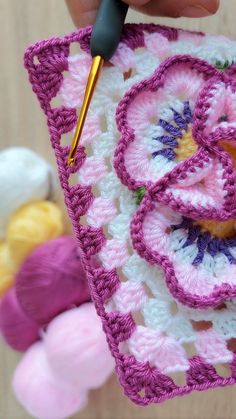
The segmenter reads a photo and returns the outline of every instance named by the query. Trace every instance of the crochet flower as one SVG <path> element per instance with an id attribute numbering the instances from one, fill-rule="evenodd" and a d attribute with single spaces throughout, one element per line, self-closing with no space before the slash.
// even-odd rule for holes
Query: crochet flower
<path id="1" fill-rule="evenodd" d="M 236 188 L 236 85 L 233 78 L 203 61 L 189 56 L 176 56 L 164 62 L 150 79 L 145 80 L 134 86 L 125 96 L 120 103 L 117 110 L 117 122 L 121 135 L 115 154 L 114 163 L 119 179 L 132 190 L 146 190 L 145 195 L 131 223 L 131 233 L 134 249 L 150 263 L 159 265 L 163 268 L 167 285 L 173 296 L 183 304 L 196 308 L 215 307 L 223 301 L 236 296 Z"/>
<path id="2" fill-rule="evenodd" d="M 182 216 L 168 207 L 151 202 L 150 197 L 146 196 L 132 221 L 131 233 L 134 247 L 142 257 L 152 264 L 160 265 L 164 269 L 166 283 L 174 298 L 187 305 L 194 308 L 206 308 L 219 305 L 223 301 L 236 296 L 236 251 L 235 220 L 218 223 L 211 220 L 203 220 L 195 221 Z"/>
<path id="3" fill-rule="evenodd" d="M 164 62 L 150 79 L 145 80 L 136 85 L 124 96 L 117 109 L 117 124 L 122 135 L 115 153 L 114 164 L 118 175 L 124 184 L 133 190 L 143 187 L 147 188 L 152 195 L 153 199 L 168 205 L 182 214 L 194 219 L 205 218 L 225 220 L 233 217 L 236 211 L 236 174 L 235 170 L 236 156 L 236 106 L 235 83 L 229 76 L 203 61 L 189 56 L 176 56 Z"/>

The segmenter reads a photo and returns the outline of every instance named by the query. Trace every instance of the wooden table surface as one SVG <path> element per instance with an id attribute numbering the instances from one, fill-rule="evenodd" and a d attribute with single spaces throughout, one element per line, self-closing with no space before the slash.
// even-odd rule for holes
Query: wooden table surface
<path id="1" fill-rule="evenodd" d="M 71 31 L 73 27 L 65 7 L 63 0 L 0 0 L 0 37 L 1 41 L 0 112 L 0 140 L 1 148 L 14 145 L 26 145 L 45 156 L 49 161 L 53 162 L 53 157 L 50 149 L 45 121 L 36 99 L 30 89 L 22 62 L 23 52 L 28 45 L 38 40 L 55 35 L 62 35 Z M 123 396 L 122 391 L 114 377 L 101 389 L 91 393 L 88 407 L 77 415 L 76 419 L 191 419 L 236 419 L 236 405 L 235 388 L 220 389 L 203 393 L 196 393 L 186 397 L 173 400 L 160 405 L 146 408 L 141 408 L 134 405 Z M 2 343 L 0 343 L 0 419 L 25 419 L 29 417 L 15 400 L 11 390 L 11 379 L 13 371 L 20 357 L 9 349 Z M 236 27 L 235 23 L 236 9 L 236 0 L 222 0 L 221 10 L 215 17 L 199 20 L 193 20 L 181 19 L 177 20 L 165 19 L 156 19 L 157 22 L 189 29 L 207 31 L 211 33 L 219 33 L 236 38 Z M 149 18 L 130 11 L 129 21 L 152 21 Z"/>

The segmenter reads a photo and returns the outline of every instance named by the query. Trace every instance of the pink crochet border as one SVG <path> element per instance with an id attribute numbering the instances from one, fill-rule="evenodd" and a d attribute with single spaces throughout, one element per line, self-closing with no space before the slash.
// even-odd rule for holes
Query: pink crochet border
<path id="1" fill-rule="evenodd" d="M 236 354 L 230 366 L 232 374 L 227 379 L 219 376 L 213 366 L 206 363 L 200 356 L 194 356 L 189 360 L 190 368 L 186 374 L 188 384 L 179 388 L 171 378 L 165 375 L 147 363 L 138 362 L 133 356 L 121 353 L 118 345 L 129 338 L 135 329 L 135 324 L 131 314 L 122 314 L 118 312 L 106 313 L 104 304 L 118 288 L 120 283 L 116 270 L 109 271 L 102 268 L 94 268 L 91 262 L 93 258 L 100 250 L 106 240 L 101 229 L 97 229 L 79 224 L 79 217 L 85 214 L 93 199 L 91 188 L 78 185 L 70 186 L 69 179 L 71 174 L 77 172 L 86 157 L 84 148 L 80 145 L 74 167 L 68 169 L 67 160 L 69 147 L 60 145 L 60 140 L 62 135 L 72 130 L 76 123 L 76 109 L 63 107 L 53 109 L 50 104 L 52 98 L 56 96 L 62 83 L 64 71 L 68 70 L 68 60 L 70 43 L 79 42 L 82 48 L 88 52 L 89 39 L 91 32 L 91 28 L 87 28 L 62 38 L 54 38 L 40 42 L 28 48 L 25 54 L 25 63 L 33 89 L 46 116 L 52 144 L 56 158 L 61 185 L 63 189 L 68 212 L 72 222 L 84 265 L 87 272 L 92 297 L 98 313 L 101 317 L 111 351 L 116 360 L 116 367 L 119 378 L 127 396 L 137 404 L 142 405 L 161 402 L 167 399 L 186 394 L 194 390 L 200 391 L 220 386 L 233 385 L 236 380 Z M 178 36 L 178 30 L 156 25 L 132 24 L 126 24 L 124 31 L 122 41 L 127 43 L 131 48 L 144 47 L 144 30 L 148 32 L 159 32 L 170 40 L 176 40 Z M 145 389 L 145 395 L 140 394 Z"/>

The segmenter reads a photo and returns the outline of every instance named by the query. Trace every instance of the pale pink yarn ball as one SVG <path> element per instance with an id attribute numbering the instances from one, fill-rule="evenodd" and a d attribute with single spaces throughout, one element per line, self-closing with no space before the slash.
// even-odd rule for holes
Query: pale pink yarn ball
<path id="1" fill-rule="evenodd" d="M 102 327 L 102 323 L 96 312 L 94 305 L 92 303 L 88 303 L 76 308 L 68 311 L 60 315 L 50 323 L 44 338 L 47 356 L 54 371 L 61 377 L 82 388 L 91 389 L 101 387 L 114 370 L 114 361 L 110 353 Z"/>
<path id="2" fill-rule="evenodd" d="M 13 389 L 16 397 L 30 415 L 39 419 L 64 419 L 85 407 L 87 400 L 87 392 L 60 380 L 51 370 L 46 355 L 44 345 L 41 341 L 33 345 L 24 355 L 16 369 L 13 378 Z"/>

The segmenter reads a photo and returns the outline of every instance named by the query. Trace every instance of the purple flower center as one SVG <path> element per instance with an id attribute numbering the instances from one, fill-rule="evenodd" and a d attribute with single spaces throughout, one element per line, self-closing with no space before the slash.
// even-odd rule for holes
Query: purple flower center
<path id="1" fill-rule="evenodd" d="M 159 136 L 152 139 L 158 141 L 165 146 L 160 150 L 158 150 L 152 153 L 153 159 L 159 155 L 163 156 L 169 160 L 174 160 L 176 157 L 176 153 L 174 149 L 180 146 L 178 140 L 182 138 L 184 132 L 187 132 L 188 126 L 192 121 L 193 117 L 189 102 L 185 101 L 182 114 L 171 108 L 171 110 L 173 113 L 173 123 L 168 122 L 164 119 L 160 119 L 158 125 L 165 131 L 165 135 Z"/>
<path id="2" fill-rule="evenodd" d="M 183 246 L 183 249 L 193 244 L 196 244 L 198 251 L 197 255 L 191 264 L 198 266 L 203 261 L 205 253 L 209 254 L 213 257 L 220 253 L 224 254 L 228 260 L 231 264 L 236 263 L 236 260 L 232 254 L 229 248 L 236 247 L 236 236 L 234 237 L 223 239 L 217 237 L 204 230 L 198 225 L 193 221 L 187 218 L 183 218 L 182 222 L 180 224 L 171 226 L 172 231 L 177 231 L 175 230 L 182 229 L 187 230 L 187 238 Z"/>

